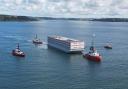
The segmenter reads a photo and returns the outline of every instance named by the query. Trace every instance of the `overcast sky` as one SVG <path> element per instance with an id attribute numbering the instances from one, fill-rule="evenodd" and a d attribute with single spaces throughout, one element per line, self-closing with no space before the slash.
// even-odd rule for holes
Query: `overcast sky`
<path id="1" fill-rule="evenodd" d="M 126 17 L 124 18 L 128 17 L 128 0 L 0 0 L 0 14 L 8 14 L 21 15 L 38 16 L 44 16 L 61 17 L 123 17 L 121 18 Z"/>

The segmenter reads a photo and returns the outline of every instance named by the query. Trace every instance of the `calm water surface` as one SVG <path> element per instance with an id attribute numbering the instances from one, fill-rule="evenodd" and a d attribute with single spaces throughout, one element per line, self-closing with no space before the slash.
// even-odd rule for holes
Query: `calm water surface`
<path id="1" fill-rule="evenodd" d="M 128 88 L 128 51 L 127 53 L 128 45 L 128 23 L 119 23 L 113 22 L 115 23 L 107 22 L 95 22 L 73 21 L 52 21 L 48 21 L 32 22 L 0 22 L 0 89 L 113 89 L 115 88 L 124 89 Z M 97 34 L 96 35 L 95 40 L 95 45 L 97 49 L 102 55 L 103 59 L 101 63 L 97 63 L 89 61 L 83 58 L 82 55 L 78 54 L 69 55 L 54 49 L 50 49 L 45 45 L 36 46 L 32 44 L 32 40 L 37 33 L 41 40 L 47 42 L 47 35 L 60 35 L 78 39 L 82 40 L 86 42 L 86 47 L 85 51 L 88 51 L 90 45 L 91 39 L 93 33 Z M 15 48 L 17 43 L 20 43 L 21 49 L 28 55 L 24 58 L 13 57 L 11 54 L 11 50 Z M 113 46 L 113 50 L 107 50 L 102 47 L 108 42 L 111 42 Z"/>

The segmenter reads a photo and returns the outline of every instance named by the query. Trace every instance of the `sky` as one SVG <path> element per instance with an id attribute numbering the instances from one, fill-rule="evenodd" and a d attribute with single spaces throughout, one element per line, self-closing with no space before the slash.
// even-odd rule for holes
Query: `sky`
<path id="1" fill-rule="evenodd" d="M 86 18 L 95 17 L 99 18 L 104 17 L 113 17 L 128 18 L 128 0 L 0 0 L 0 14 L 17 15 L 33 16 L 48 17 L 74 17 L 79 18 L 77 17 Z"/>

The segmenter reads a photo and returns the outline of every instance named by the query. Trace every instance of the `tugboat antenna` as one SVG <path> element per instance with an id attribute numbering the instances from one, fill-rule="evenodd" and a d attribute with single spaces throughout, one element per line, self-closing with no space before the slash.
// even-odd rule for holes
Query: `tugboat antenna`
<path id="1" fill-rule="evenodd" d="M 17 49 L 19 49 L 19 42 L 17 45 Z"/>
<path id="2" fill-rule="evenodd" d="M 94 48 L 94 40 L 95 34 L 93 34 L 92 37 L 92 45 Z"/>
<path id="3" fill-rule="evenodd" d="M 35 38 L 37 39 L 37 33 Z"/>

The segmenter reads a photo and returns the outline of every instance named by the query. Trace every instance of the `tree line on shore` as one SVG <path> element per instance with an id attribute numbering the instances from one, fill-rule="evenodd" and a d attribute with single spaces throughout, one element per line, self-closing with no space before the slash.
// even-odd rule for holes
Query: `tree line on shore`
<path id="1" fill-rule="evenodd" d="M 109 22 L 128 22 L 128 18 L 61 18 L 47 17 L 36 17 L 26 16 L 22 16 L 8 15 L 0 15 L 0 21 L 33 21 L 46 20 L 69 20 L 82 21 L 96 21 Z"/>

